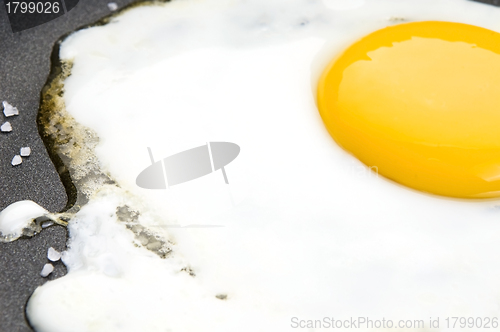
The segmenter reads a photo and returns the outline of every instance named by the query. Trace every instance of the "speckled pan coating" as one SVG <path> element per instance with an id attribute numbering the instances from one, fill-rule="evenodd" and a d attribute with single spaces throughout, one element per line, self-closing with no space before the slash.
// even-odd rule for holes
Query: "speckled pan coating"
<path id="1" fill-rule="evenodd" d="M 5 100 L 19 109 L 19 116 L 9 118 L 14 130 L 9 133 L 0 133 L 0 210 L 16 201 L 28 199 L 33 200 L 52 212 L 59 211 L 66 205 L 67 197 L 63 186 L 38 133 L 36 121 L 40 98 L 40 91 L 45 83 L 50 70 L 50 56 L 53 45 L 61 36 L 81 26 L 92 23 L 111 13 L 105 0 L 83 0 L 69 13 L 43 25 L 17 33 L 12 33 L 3 2 L 0 0 L 0 102 Z M 25 318 L 24 308 L 29 297 L 37 286 L 64 275 L 66 270 L 61 261 L 54 263 L 55 270 L 48 278 L 40 278 L 40 272 L 44 264 L 48 262 L 46 255 L 48 248 L 52 246 L 59 251 L 64 250 L 67 236 L 65 228 L 58 226 L 46 228 L 40 235 L 30 239 L 21 239 L 12 243 L 0 244 L 0 332 L 32 331 Z M 13 167 L 10 162 L 23 146 L 31 147 L 32 152 L 30 157 L 20 165 Z M 113 0 L 121 7 L 135 1 L 131 0 Z M 0 120 L 5 120 L 2 113 Z"/>

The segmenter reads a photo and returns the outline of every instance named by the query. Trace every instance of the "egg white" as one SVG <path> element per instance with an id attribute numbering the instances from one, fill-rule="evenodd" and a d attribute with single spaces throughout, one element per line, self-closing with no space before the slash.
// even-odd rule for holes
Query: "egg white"
<path id="1" fill-rule="evenodd" d="M 96 151 L 101 166 L 121 187 L 105 185 L 71 221 L 69 249 L 63 258 L 69 275 L 39 287 L 28 302 L 28 319 L 37 331 L 281 331 L 292 329 L 291 318 L 309 319 L 362 317 L 427 320 L 431 317 L 466 316 L 494 317 L 500 314 L 500 268 L 496 262 L 500 257 L 500 214 L 494 201 L 458 201 L 423 194 L 382 179 L 336 145 L 325 129 L 315 105 L 316 83 L 325 65 L 345 47 L 371 31 L 404 21 L 443 20 L 473 24 L 500 32 L 500 9 L 464 0 L 420 0 L 322 1 L 300 0 L 249 1 L 181 0 L 159 5 L 139 7 L 117 16 L 110 24 L 78 31 L 64 41 L 59 57 L 73 63 L 70 77 L 65 80 L 65 108 L 79 123 L 92 129 L 100 138 Z M 136 176 L 150 164 L 147 147 L 151 147 L 156 160 L 213 141 L 231 141 L 241 146 L 241 153 L 226 169 L 229 187 L 219 172 L 162 191 L 141 189 L 135 183 Z M 139 222 L 173 244 L 173 252 L 164 260 L 141 246 L 134 246 L 134 235 L 116 218 L 116 208 L 125 204 L 139 210 Z M 184 273 L 187 266 L 197 275 Z M 215 296 L 228 295 L 224 301 Z"/>

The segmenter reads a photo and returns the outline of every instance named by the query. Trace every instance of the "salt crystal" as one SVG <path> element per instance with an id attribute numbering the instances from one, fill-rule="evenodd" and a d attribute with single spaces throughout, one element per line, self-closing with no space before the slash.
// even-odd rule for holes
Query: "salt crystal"
<path id="1" fill-rule="evenodd" d="M 114 11 L 116 11 L 118 9 L 118 5 L 114 2 L 110 2 L 109 4 L 108 2 L 108 6 L 109 10 Z"/>
<path id="2" fill-rule="evenodd" d="M 46 264 L 45 264 L 40 274 L 42 277 L 46 277 L 53 272 L 54 268 L 52 264 L 48 263 Z"/>
<path id="3" fill-rule="evenodd" d="M 22 163 L 22 159 L 20 155 L 15 155 L 11 162 L 12 166 L 16 166 Z"/>
<path id="4" fill-rule="evenodd" d="M 55 224 L 54 223 L 52 220 L 46 220 L 48 221 L 44 221 L 41 225 L 42 228 L 46 228 L 51 226 Z"/>
<path id="5" fill-rule="evenodd" d="M 61 253 L 60 253 L 52 247 L 48 248 L 47 257 L 50 261 L 54 262 L 58 261 L 61 257 Z"/>
<path id="6" fill-rule="evenodd" d="M 23 158 L 24 157 L 30 156 L 31 152 L 31 151 L 30 147 L 22 147 L 20 150 L 20 154 Z"/>
<path id="7" fill-rule="evenodd" d="M 0 130 L 3 132 L 10 132 L 12 131 L 12 127 L 10 123 L 11 122 L 6 122 L 0 126 Z"/>
<path id="8" fill-rule="evenodd" d="M 18 115 L 19 113 L 18 109 L 9 104 L 7 101 L 3 101 L 3 105 L 4 109 L 3 111 L 5 116 L 8 117 L 15 116 L 13 115 Z"/>

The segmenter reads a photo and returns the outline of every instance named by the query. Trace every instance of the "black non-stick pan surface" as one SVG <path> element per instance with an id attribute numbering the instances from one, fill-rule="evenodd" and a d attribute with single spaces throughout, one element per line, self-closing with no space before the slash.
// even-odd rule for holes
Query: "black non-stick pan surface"
<path id="1" fill-rule="evenodd" d="M 3 0 L 0 0 L 0 102 L 5 100 L 20 110 L 19 116 L 9 118 L 14 130 L 9 133 L 0 133 L 0 211 L 12 203 L 21 200 L 32 200 L 52 212 L 59 212 L 66 206 L 68 199 L 65 189 L 38 133 L 36 120 L 39 107 L 41 90 L 47 79 L 50 69 L 50 56 L 55 42 L 62 36 L 83 26 L 91 24 L 112 13 L 108 6 L 108 2 L 115 2 L 120 9 L 136 0 L 80 0 L 76 6 L 60 17 L 38 26 L 18 32 L 13 32 Z M 65 249 L 67 234 L 66 228 L 53 225 L 32 238 L 23 238 L 10 243 L 0 243 L 0 332 L 32 331 L 25 317 L 25 305 L 35 288 L 49 280 L 61 277 L 67 272 L 61 261 L 54 264 L 56 270 L 47 278 L 41 278 L 40 272 L 44 264 L 48 262 L 46 256 L 49 246 L 61 251 Z M 22 146 L 31 146 L 32 153 L 30 157 L 24 159 L 22 164 L 15 167 L 10 162 Z M 500 0 L 477 0 L 486 3 L 500 6 Z M 0 113 L 0 124 L 5 121 L 4 115 Z"/>
<path id="2" fill-rule="evenodd" d="M 76 6 L 65 14 L 49 22 L 20 32 L 13 32 L 10 23 L 4 1 L 0 0 L 0 102 L 5 100 L 20 110 L 19 116 L 8 118 L 14 130 L 9 133 L 0 133 L 0 210 L 19 200 L 32 200 L 52 212 L 59 212 L 65 207 L 68 200 L 65 189 L 38 133 L 36 120 L 39 107 L 41 90 L 47 79 L 50 69 L 50 56 L 55 42 L 62 36 L 78 28 L 92 23 L 112 13 L 108 7 L 109 2 L 114 2 L 121 8 L 135 0 L 80 0 Z M 20 239 L 10 243 L 0 243 L 0 332 L 32 331 L 25 317 L 25 304 L 36 287 L 50 280 L 63 276 L 67 271 L 61 262 L 54 263 L 55 271 L 47 278 L 42 278 L 39 273 L 46 262 L 47 249 L 51 246 L 60 251 L 65 249 L 67 234 L 66 228 L 53 225 L 32 238 Z M 31 156 L 24 159 L 21 165 L 13 167 L 10 162 L 22 146 L 30 146 L 32 151 Z M 2 112 L 0 124 L 6 120 Z"/>

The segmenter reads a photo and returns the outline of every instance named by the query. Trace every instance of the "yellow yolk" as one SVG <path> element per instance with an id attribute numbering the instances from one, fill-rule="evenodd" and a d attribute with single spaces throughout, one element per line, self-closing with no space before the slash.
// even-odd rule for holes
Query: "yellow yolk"
<path id="1" fill-rule="evenodd" d="M 457 23 L 428 21 L 403 24 L 382 29 L 365 37 L 351 46 L 328 66 L 319 82 L 318 95 L 319 111 L 328 130 L 336 142 L 368 166 L 377 168 L 380 174 L 399 183 L 415 189 L 440 195 L 465 198 L 500 197 L 500 34 L 483 28 Z"/>

